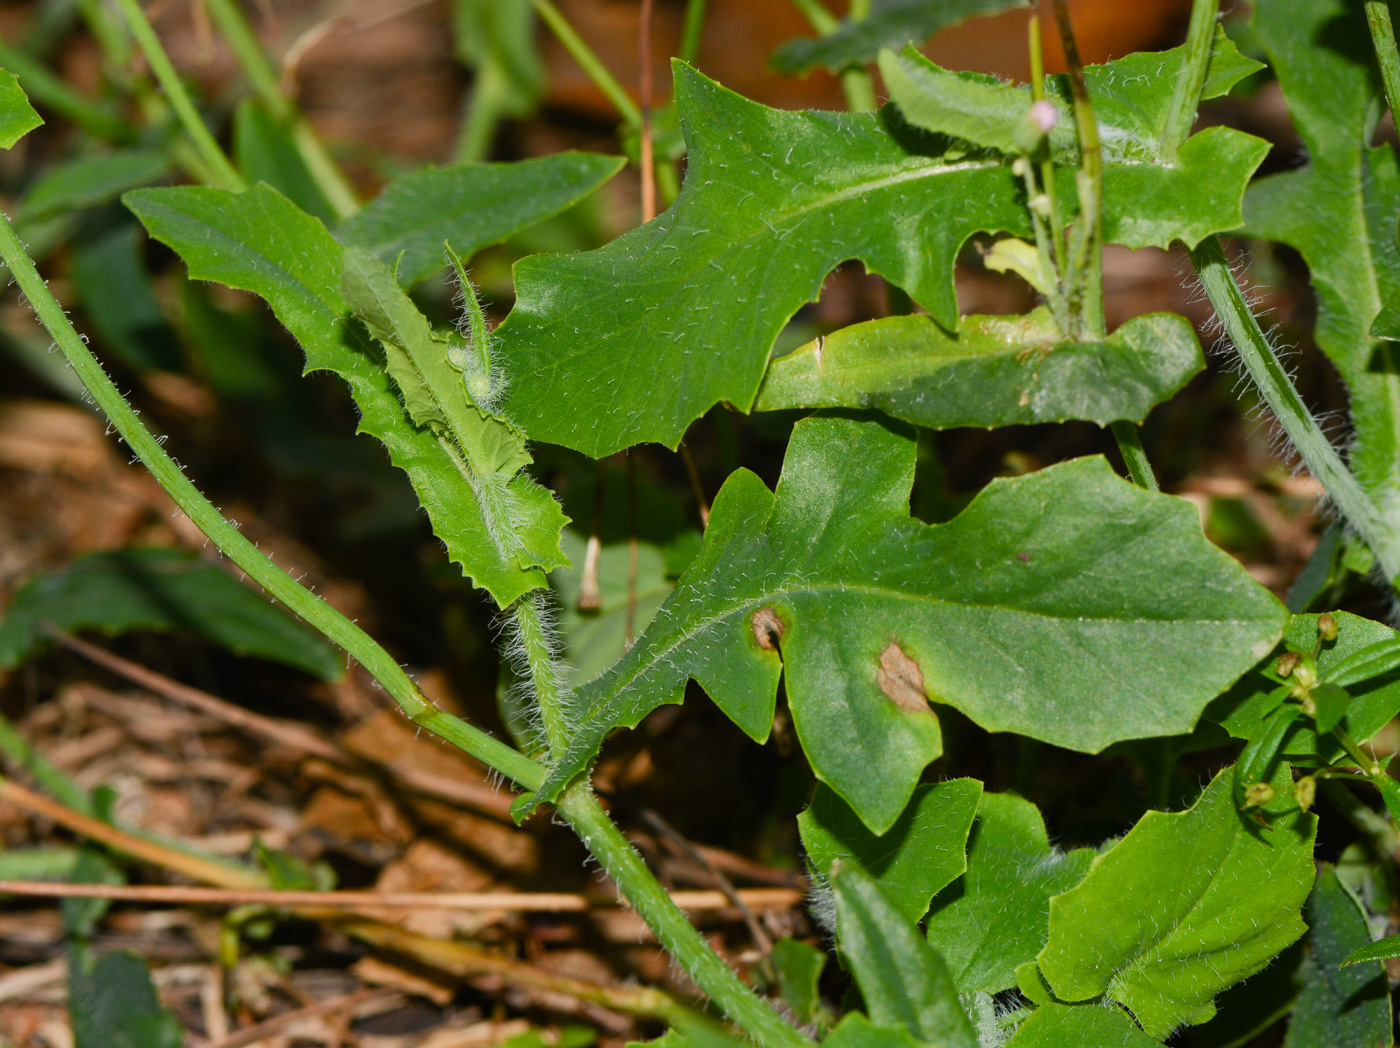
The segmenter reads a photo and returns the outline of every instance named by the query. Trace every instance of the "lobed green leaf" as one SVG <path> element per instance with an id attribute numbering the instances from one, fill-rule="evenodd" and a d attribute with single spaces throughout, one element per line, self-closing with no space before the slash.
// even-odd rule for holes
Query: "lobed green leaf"
<path id="1" fill-rule="evenodd" d="M 407 473 L 436 533 L 466 574 L 503 606 L 546 583 L 545 572 L 564 563 L 558 537 L 566 520 L 550 493 L 521 473 L 510 482 L 518 519 L 530 523 L 520 531 L 518 548 L 498 548 L 467 471 L 447 438 L 410 421 L 382 354 L 362 327 L 349 321 L 349 308 L 342 295 L 343 251 L 319 221 L 262 183 L 241 194 L 196 187 L 138 190 L 123 197 L 153 237 L 167 244 L 185 259 L 192 278 L 215 281 L 260 295 L 307 352 L 306 371 L 329 370 L 344 378 L 361 413 L 358 431 L 377 437 L 386 447 L 394 464 Z"/>
<path id="2" fill-rule="evenodd" d="M 1078 887 L 1050 900 L 1049 939 L 1037 958 L 1039 969 L 1058 1001 L 1088 1001 L 1103 995 L 1130 1008 L 1147 1035 L 1163 1038 L 1179 1025 L 1204 1023 L 1215 1014 L 1214 995 L 1266 966 L 1273 957 L 1307 930 L 1299 914 L 1315 879 L 1312 854 L 1317 819 L 1310 814 L 1276 811 L 1287 801 L 1279 797 L 1266 829 L 1237 810 L 1232 792 L 1233 768 L 1218 774 L 1191 809 L 1174 815 L 1150 810 L 1122 840 L 1096 859 Z M 1291 771 L 1284 765 L 1274 785 L 1283 792 L 1291 781 Z"/>
<path id="3" fill-rule="evenodd" d="M 41 125 L 43 121 L 30 104 L 27 96 L 20 86 L 17 75 L 0 68 L 0 148 L 9 149 L 27 133 Z"/>
<path id="4" fill-rule="evenodd" d="M 1159 1048 L 1160 1042 L 1142 1032 L 1127 1014 L 1116 1008 L 1105 1008 L 1095 1004 L 1074 1006 L 1050 1002 L 1038 1007 L 1018 1026 L 1014 1035 L 1007 1043 L 1006 1048 L 1126 1048 Z"/>
<path id="5" fill-rule="evenodd" d="M 1191 323 L 1173 314 L 1150 314 L 1130 319 L 1105 341 L 1063 342 L 1047 310 L 1038 309 L 1021 317 L 964 316 L 960 332 L 951 334 L 926 315 L 888 317 L 842 329 L 771 363 L 754 404 L 754 411 L 827 407 L 873 408 L 899 419 L 932 428 L 1026 424 L 1081 419 L 1103 424 L 1123 420 L 1141 422 L 1153 406 L 1171 397 L 1205 366 Z"/>
<path id="6" fill-rule="evenodd" d="M 941 752 L 941 735 L 928 702 L 952 704 L 988 730 L 1008 730 L 1091 753 L 1122 739 L 1189 732 L 1206 701 L 1272 649 L 1287 620 L 1283 607 L 1201 534 L 1197 512 L 1182 500 L 1143 491 L 1117 477 L 1101 458 L 1068 462 L 1027 477 L 993 482 L 955 520 L 930 527 L 908 516 L 915 441 L 897 425 L 844 417 L 817 417 L 796 425 L 776 495 L 747 470 L 734 473 L 715 501 L 702 550 L 635 646 L 609 672 L 576 690 L 570 715 L 571 744 L 555 763 L 534 802 L 546 802 L 586 767 L 609 732 L 683 696 L 686 680 L 695 679 L 744 732 L 761 741 L 771 727 L 778 676 L 783 674 L 797 732 L 817 776 L 839 793 L 877 834 L 895 823 L 925 765 Z"/>

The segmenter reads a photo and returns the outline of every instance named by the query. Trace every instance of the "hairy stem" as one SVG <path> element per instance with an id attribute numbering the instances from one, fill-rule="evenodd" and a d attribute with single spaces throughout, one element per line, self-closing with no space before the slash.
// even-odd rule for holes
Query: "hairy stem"
<path id="1" fill-rule="evenodd" d="M 185 475 L 123 397 L 72 326 L 30 260 L 8 219 L 0 214 L 0 252 L 29 304 L 120 436 L 137 455 L 176 504 L 222 552 L 273 597 L 356 659 L 386 690 L 413 722 L 439 735 L 526 788 L 535 789 L 543 780 L 542 767 L 506 744 L 432 705 L 389 653 L 349 619 L 291 578 L 220 514 Z"/>
<path id="2" fill-rule="evenodd" d="M 770 1006 L 760 999 L 710 947 L 646 866 L 644 861 L 602 808 L 588 783 L 580 780 L 564 791 L 556 807 L 611 877 L 666 950 L 727 1017 L 765 1048 L 813 1048 L 813 1042 L 780 1017 Z"/>
<path id="3" fill-rule="evenodd" d="M 237 191 L 245 189 L 247 184 L 224 153 L 198 113 L 190 96 L 137 0 L 116 0 L 152 71 L 186 131 L 221 187 Z"/>
<path id="4" fill-rule="evenodd" d="M 359 200 L 345 175 L 327 152 L 296 104 L 282 88 L 278 74 L 240 8 L 233 0 L 204 0 L 206 6 L 256 95 L 278 120 L 286 125 L 294 145 L 320 190 L 339 218 L 347 218 L 359 209 Z"/>
<path id="5" fill-rule="evenodd" d="M 1186 43 L 1186 58 L 1175 85 L 1166 123 L 1160 139 L 1160 155 L 1162 162 L 1169 165 L 1174 163 L 1179 149 L 1189 135 L 1195 119 L 1212 52 L 1219 0 L 1194 0 Z"/>
<path id="6" fill-rule="evenodd" d="M 1387 103 L 1393 115 L 1400 114 L 1400 58 L 1393 29 L 1388 0 L 1366 0 L 1365 8 L 1373 44 L 1379 65 Z"/>
<path id="7" fill-rule="evenodd" d="M 563 754 L 568 742 L 568 729 L 562 706 L 563 695 L 555 653 L 551 628 L 546 620 L 545 595 L 540 591 L 533 591 L 518 598 L 508 610 L 516 625 L 532 692 L 541 714 L 547 747 L 552 754 Z"/>
<path id="8" fill-rule="evenodd" d="M 1190 253 L 1192 262 L 1215 311 L 1236 348 L 1247 373 L 1309 471 L 1320 481 L 1334 505 L 1372 550 L 1388 580 L 1394 581 L 1400 571 L 1400 532 L 1386 521 L 1345 464 L 1301 399 L 1249 307 L 1229 265 L 1219 238 L 1211 235 Z"/>

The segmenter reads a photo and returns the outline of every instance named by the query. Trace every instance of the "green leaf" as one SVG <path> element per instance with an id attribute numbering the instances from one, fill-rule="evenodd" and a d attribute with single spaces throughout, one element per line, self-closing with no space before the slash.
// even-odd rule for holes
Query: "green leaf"
<path id="1" fill-rule="evenodd" d="M 995 993 L 1016 986 L 1015 968 L 1035 958 L 1047 936 L 1046 918 L 1050 898 L 1072 888 L 1082 880 L 1094 856 L 1094 850 L 1083 848 L 1064 853 L 1050 846 L 1043 819 L 1035 805 L 1011 793 L 983 794 L 968 845 L 966 875 L 935 898 L 926 923 L 928 938 L 944 958 L 962 994 L 977 991 Z"/>
<path id="2" fill-rule="evenodd" d="M 1345 689 L 1332 682 L 1323 682 L 1311 690 L 1316 708 L 1315 718 L 1316 730 L 1320 733 L 1330 732 L 1344 717 L 1350 705 L 1351 697 Z"/>
<path id="3" fill-rule="evenodd" d="M 918 1043 L 904 1026 L 877 1026 L 859 1012 L 850 1012 L 845 1015 L 832 1032 L 821 1044 L 823 1048 L 917 1048 Z"/>
<path id="4" fill-rule="evenodd" d="M 1352 698 L 1342 724 L 1359 744 L 1372 739 L 1400 710 L 1400 673 L 1395 668 L 1373 675 L 1367 668 L 1371 655 L 1360 661 L 1366 652 L 1376 653 L 1375 666 L 1385 665 L 1386 650 L 1397 643 L 1397 632 L 1382 624 L 1345 612 L 1332 612 L 1338 627 L 1337 641 L 1323 646 L 1316 659 L 1320 676 L 1325 682 L 1343 683 Z M 1258 737 L 1278 687 L 1276 680 L 1254 671 L 1205 709 L 1205 716 L 1225 728 L 1232 737 L 1249 740 Z M 1325 735 L 1320 739 L 1308 718 L 1296 720 L 1277 752 L 1288 761 L 1329 764 L 1346 752 L 1334 738 Z M 1292 650 L 1311 651 L 1317 639 L 1317 614 L 1293 616 L 1283 640 Z M 1353 674 L 1366 674 L 1361 680 L 1352 681 Z"/>
<path id="5" fill-rule="evenodd" d="M 691 421 L 720 401 L 748 410 L 779 332 L 802 305 L 817 298 L 827 274 L 844 260 L 857 259 L 905 289 L 947 329 L 959 324 L 951 267 L 962 244 L 975 232 L 1000 230 L 1030 236 L 1019 184 L 1001 160 L 944 153 L 946 145 L 919 133 L 894 134 L 884 125 L 888 115 L 779 111 L 744 99 L 678 63 L 674 72 L 682 125 L 691 152 L 681 197 L 662 216 L 591 253 L 526 258 L 516 265 L 517 305 L 498 331 L 508 370 L 523 377 L 512 385 L 507 413 L 534 439 L 563 444 L 597 457 L 645 440 L 675 446 Z"/>
<path id="6" fill-rule="evenodd" d="M 1396 347 L 1374 337 L 1370 326 L 1386 300 L 1400 291 L 1400 246 L 1396 243 L 1395 216 L 1400 212 L 1400 166 L 1390 143 L 1370 147 L 1381 90 L 1362 6 L 1345 0 L 1260 0 L 1255 9 L 1253 27 L 1276 73 L 1309 162 L 1303 166 L 1258 180 L 1246 197 L 1245 214 L 1249 235 L 1286 243 L 1299 251 L 1307 264 L 1318 301 L 1315 341 L 1334 363 L 1348 387 L 1355 438 L 1350 447 L 1350 466 L 1384 512 L 1391 512 L 1400 498 L 1400 358 Z"/>
<path id="7" fill-rule="evenodd" d="M 1104 167 L 1103 227 L 1105 240 L 1137 248 L 1152 246 L 1165 248 L 1178 239 L 1193 247 L 1209 234 L 1237 228 L 1243 222 L 1242 203 L 1248 181 L 1267 153 L 1269 144 L 1243 132 L 1214 126 L 1188 139 L 1170 165 L 1161 163 L 1160 139 L 1186 49 L 1182 47 L 1159 53 L 1136 53 L 1109 63 L 1087 67 L 1085 73 L 1103 143 Z M 899 55 L 887 51 L 879 64 L 892 98 L 907 121 L 936 133 L 952 135 L 1013 156 L 1025 150 L 1026 115 L 1033 101 L 1029 87 L 1010 85 L 985 76 L 947 72 L 911 49 Z M 1076 206 L 1075 174 L 1079 153 L 1068 78 L 1062 75 L 1048 79 L 1048 96 L 1060 115 L 1049 135 L 1050 150 L 1059 166 L 1058 191 L 1068 212 Z M 1241 56 L 1222 31 L 1218 29 L 1206 97 L 1223 92 L 1261 65 Z"/>
<path id="8" fill-rule="evenodd" d="M 515 163 L 457 165 L 439 169 L 429 166 L 400 177 L 341 227 L 338 237 L 343 244 L 365 249 L 386 264 L 397 267 L 398 280 L 408 287 L 444 267 L 443 244 L 445 239 L 456 253 L 464 258 L 569 208 L 611 178 L 624 165 L 622 158 L 567 152 Z"/>
<path id="9" fill-rule="evenodd" d="M 1049 937 L 1036 962 L 1059 1001 L 1087 1001 L 1104 995 L 1130 1008 L 1147 1035 L 1163 1038 L 1179 1025 L 1204 1023 L 1215 1014 L 1214 995 L 1260 969 L 1306 930 L 1299 914 L 1313 883 L 1314 815 L 1274 812 L 1265 829 L 1238 812 L 1232 792 L 1233 768 L 1219 773 L 1192 808 L 1179 814 L 1150 811 L 1111 850 L 1095 858 L 1082 884 L 1050 901 Z M 1284 765 L 1274 784 L 1285 791 L 1292 774 Z"/>
<path id="10" fill-rule="evenodd" d="M 180 1048 L 183 1042 L 181 1027 L 172 1014 L 160 1004 L 149 974 L 142 960 L 132 952 L 106 954 L 88 971 L 80 963 L 71 966 L 69 983 L 69 1007 L 75 1048 Z"/>
<path id="11" fill-rule="evenodd" d="M 844 19 L 833 32 L 819 38 L 801 38 L 787 42 L 775 52 L 769 65 L 778 72 L 789 75 L 804 73 L 820 65 L 833 72 L 870 62 L 882 48 L 899 48 L 911 42 L 921 44 L 936 32 L 974 17 L 994 14 L 1018 7 L 1031 6 L 1026 0 L 873 0 L 868 16 L 858 20 Z"/>
<path id="12" fill-rule="evenodd" d="M 1311 949 L 1302 963 L 1302 985 L 1284 1043 L 1284 1048 L 1371 1048 L 1391 1042 L 1392 1024 L 1389 987 L 1384 967 L 1375 960 L 1352 968 L 1357 953 L 1371 945 L 1367 920 L 1359 905 L 1338 879 L 1335 868 L 1325 863 L 1320 869 L 1306 912 Z"/>
<path id="13" fill-rule="evenodd" d="M 293 139 L 290 129 L 255 98 L 241 101 L 234 115 L 233 132 L 234 158 L 249 183 L 265 182 L 282 194 L 303 210 L 331 226 L 336 222 L 337 213 L 317 182 Z"/>
<path id="14" fill-rule="evenodd" d="M 145 261 L 145 239 L 138 224 L 124 211 L 117 208 L 91 215 L 80 225 L 71 250 L 71 275 L 81 308 L 102 345 L 125 364 L 139 371 L 161 370 L 182 371 L 184 355 L 178 337 L 168 324 Z"/>
<path id="15" fill-rule="evenodd" d="M 1290 703 L 1274 709 L 1264 718 L 1259 732 L 1244 749 L 1236 766 L 1236 785 L 1241 791 L 1251 785 L 1267 780 L 1271 777 L 1269 771 L 1278 756 L 1284 739 L 1295 721 L 1300 718 L 1302 711 L 1300 706 Z"/>
<path id="16" fill-rule="evenodd" d="M 63 569 L 34 578 L 16 593 L 0 625 L 0 667 L 12 668 L 49 642 L 42 625 L 47 622 L 69 632 L 96 629 L 110 636 L 133 630 L 188 631 L 201 635 L 239 655 L 257 657 L 291 666 L 323 679 L 339 678 L 345 669 L 336 649 L 216 565 L 171 548 L 135 548 L 93 553 L 76 558 Z"/>
<path id="17" fill-rule="evenodd" d="M 0 148 L 9 149 L 27 133 L 41 125 L 43 121 L 32 107 L 16 76 L 0 68 Z"/>
<path id="18" fill-rule="evenodd" d="M 958 999 L 958 994 L 943 961 L 896 904 L 879 887 L 874 880 L 855 867 L 839 866 L 831 873 L 837 913 L 837 947 L 847 961 L 862 994 L 870 1019 L 878 1025 L 903 1026 L 922 1044 L 944 1048 L 977 1048 L 977 1039 Z"/>
<path id="19" fill-rule="evenodd" d="M 65 211 L 93 207 L 113 201 L 123 193 L 161 179 L 171 171 L 171 162 L 167 152 L 159 149 L 130 148 L 94 153 L 50 166 L 28 187 L 21 204 L 18 220 L 26 222 L 44 221 Z"/>
<path id="20" fill-rule="evenodd" d="M 817 417 L 796 425 L 776 496 L 748 471 L 734 473 L 715 499 L 703 549 L 638 642 L 616 666 L 575 693 L 568 746 L 535 798 L 546 803 L 587 765 L 610 730 L 635 724 L 662 703 L 681 701 L 687 680 L 694 679 L 749 736 L 762 740 L 771 726 L 777 680 L 783 671 L 795 726 L 817 777 L 838 792 L 877 834 L 889 828 L 902 811 L 924 766 L 941 751 L 940 735 L 927 701 L 951 704 L 990 731 L 1008 730 L 1091 753 L 1121 739 L 1187 733 L 1210 698 L 1271 650 L 1288 618 L 1281 605 L 1202 535 L 1196 510 L 1183 500 L 1143 491 L 1117 477 L 1102 459 L 1081 459 L 1013 480 L 995 480 L 952 522 L 930 526 L 908 516 L 916 444 L 902 427 L 846 417 Z"/>
<path id="21" fill-rule="evenodd" d="M 1374 961 L 1380 961 L 1400 957 L 1400 935 L 1393 935 L 1359 947 L 1348 954 L 1342 962 L 1342 966 Z"/>
<path id="22" fill-rule="evenodd" d="M 1153 406 L 1171 397 L 1205 366 L 1191 323 L 1175 315 L 1155 314 L 1133 317 L 1105 341 L 1063 342 L 1047 310 L 1038 309 L 1021 317 L 963 317 L 961 332 L 951 335 L 926 315 L 895 316 L 847 327 L 771 363 L 753 407 L 758 411 L 820 407 L 872 407 L 892 416 L 926 427 L 999 426 L 1083 419 L 1103 425 L 1120 420 L 1142 421 Z"/>
<path id="23" fill-rule="evenodd" d="M 981 783 L 970 778 L 917 787 L 913 798 L 892 827 L 879 837 L 871 833 L 853 810 L 830 789 L 819 784 L 808 809 L 797 818 L 801 837 L 810 864 L 823 878 L 838 860 L 844 868 L 858 868 L 871 877 L 910 922 L 918 923 L 927 911 L 931 898 L 966 869 L 966 843 L 981 792 Z"/>
<path id="24" fill-rule="evenodd" d="M 469 475 L 447 439 L 410 422 L 378 347 L 348 320 L 348 309 L 341 292 L 343 252 L 322 225 L 263 183 L 241 194 L 198 187 L 138 190 L 123 198 L 155 237 L 182 254 L 194 279 L 211 280 L 261 295 L 307 353 L 306 371 L 331 370 L 345 379 L 361 414 L 359 431 L 377 437 L 386 447 L 394 464 L 407 473 L 438 537 L 464 572 L 502 606 L 545 584 L 545 572 L 565 562 L 557 544 L 565 519 L 550 494 L 521 473 L 510 484 L 519 512 L 534 523 L 520 538 L 522 549 L 506 554 L 495 545 Z"/>
<path id="25" fill-rule="evenodd" d="M 1333 664 L 1326 675 L 1326 681 L 1341 687 L 1347 687 L 1365 682 L 1388 673 L 1400 667 L 1400 637 L 1392 636 L 1354 651 Z"/>
<path id="26" fill-rule="evenodd" d="M 816 1021 L 826 1012 L 819 988 L 819 981 L 829 956 L 825 951 L 791 938 L 784 938 L 774 944 L 768 958 L 777 976 L 780 997 L 788 1006 L 799 1023 L 808 1024 Z"/>
<path id="27" fill-rule="evenodd" d="M 1153 1048 L 1161 1043 L 1141 1032 L 1127 1014 L 1115 1008 L 1106 1008 L 1095 1005 L 1069 1006 L 1052 1002 L 1038 1007 L 1019 1026 L 1005 1048 L 1129 1048 Z"/>

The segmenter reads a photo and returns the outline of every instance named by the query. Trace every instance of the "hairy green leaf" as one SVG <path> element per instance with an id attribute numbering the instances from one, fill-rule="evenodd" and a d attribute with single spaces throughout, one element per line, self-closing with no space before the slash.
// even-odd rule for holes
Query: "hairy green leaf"
<path id="1" fill-rule="evenodd" d="M 1400 247 L 1397 243 L 1395 217 L 1400 211 L 1400 166 L 1390 143 L 1370 147 L 1381 91 L 1362 5 L 1343 0 L 1260 0 L 1255 9 L 1253 27 L 1276 73 L 1309 161 L 1304 166 L 1258 180 L 1245 199 L 1245 216 L 1249 234 L 1292 245 L 1306 260 L 1319 303 L 1315 334 L 1317 345 L 1331 358 L 1348 387 L 1355 437 L 1349 453 L 1352 469 L 1385 514 L 1400 508 L 1400 348 L 1374 337 L 1370 327 L 1386 299 L 1400 291 Z"/>
<path id="2" fill-rule="evenodd" d="M 16 75 L 0 68 L 0 148 L 8 149 L 30 131 L 42 125 L 43 121 L 31 106 L 27 96 L 20 86 Z"/>
<path id="3" fill-rule="evenodd" d="M 858 259 L 905 289 L 949 330 L 959 323 L 951 269 L 961 245 L 975 232 L 1003 230 L 1029 236 L 1019 184 L 1001 160 L 945 154 L 943 145 L 920 134 L 891 134 L 882 115 L 778 111 L 744 99 L 678 63 L 675 88 L 691 159 L 681 196 L 662 216 L 591 253 L 526 258 L 516 265 L 517 305 L 498 332 L 512 383 L 507 413 L 532 437 L 600 456 L 645 440 L 675 446 L 691 421 L 722 400 L 746 410 L 752 403 L 777 334 L 804 303 L 815 300 L 828 273 L 843 260 Z"/>
<path id="4" fill-rule="evenodd" d="M 1015 968 L 1034 958 L 1046 941 L 1049 898 L 1073 888 L 1084 877 L 1095 854 L 1091 848 L 1063 853 L 1050 846 L 1043 819 L 1035 805 L 1011 793 L 982 795 L 967 849 L 967 874 L 936 897 L 926 923 L 929 941 L 939 950 L 961 992 L 998 992 L 1016 986 Z"/>
<path id="5" fill-rule="evenodd" d="M 1325 863 L 1320 869 L 1306 912 L 1311 948 L 1303 962 L 1301 988 L 1284 1043 L 1284 1048 L 1373 1048 L 1391 1041 L 1392 1023 L 1389 987 L 1384 967 L 1375 960 L 1349 967 L 1357 949 L 1371 943 L 1367 920 L 1359 905 L 1339 880 L 1335 868 Z"/>
<path id="6" fill-rule="evenodd" d="M 1171 397 L 1205 364 L 1191 324 L 1180 316 L 1153 313 L 1131 319 L 1104 341 L 1063 342 L 1047 310 L 1039 309 L 1023 316 L 963 318 L 961 332 L 952 335 L 926 315 L 890 317 L 844 328 L 770 364 L 753 407 L 759 411 L 803 407 L 871 407 L 900 419 L 931 428 L 1025 424 L 1080 419 L 1103 424 L 1123 420 L 1141 422 L 1153 406 Z"/>
<path id="7" fill-rule="evenodd" d="M 936 32 L 973 17 L 994 14 L 1017 7 L 1030 6 L 1027 0 L 873 0 L 868 15 L 860 20 L 844 19 L 833 32 L 819 38 L 801 38 L 787 42 L 774 53 L 769 64 L 777 71 L 788 75 L 804 73 L 820 65 L 834 72 L 869 62 L 883 48 L 899 48 L 910 42 L 921 44 Z"/>
<path id="8" fill-rule="evenodd" d="M 918 923 L 927 911 L 932 897 L 966 869 L 965 848 L 981 791 L 981 783 L 973 779 L 955 779 L 935 785 L 921 785 L 894 825 L 876 837 L 844 801 L 830 789 L 819 784 L 810 806 L 798 817 L 799 833 L 811 867 L 824 877 L 838 860 L 844 868 L 858 868 L 873 878 L 892 903 L 912 922 Z"/>
<path id="9" fill-rule="evenodd" d="M 170 548 L 133 548 L 93 553 L 76 558 L 64 568 L 32 579 L 16 593 L 0 623 L 0 667 L 12 668 L 49 642 L 43 628 L 46 622 L 69 632 L 93 629 L 110 636 L 134 630 L 195 632 L 235 653 L 275 661 L 325 679 L 338 678 L 345 668 L 335 648 L 216 565 Z"/>
<path id="10" fill-rule="evenodd" d="M 1233 768 L 1218 774 L 1190 810 L 1172 815 L 1150 810 L 1123 839 L 1095 860 L 1080 885 L 1050 901 L 1049 937 L 1036 962 L 1057 999 L 1068 1002 L 1086 1001 L 1104 995 L 1129 1007 L 1147 1034 L 1163 1038 L 1179 1025 L 1204 1023 L 1215 1014 L 1214 995 L 1260 969 L 1307 929 L 1299 915 L 1314 880 L 1312 851 L 1317 819 L 1310 814 L 1273 812 L 1266 829 L 1237 809 L 1232 793 Z M 1291 780 L 1291 771 L 1284 765 L 1274 785 L 1282 792 Z M 1274 806 L 1290 803 L 1279 797 Z"/>
<path id="11" fill-rule="evenodd" d="M 1103 145 L 1104 167 L 1103 227 L 1105 240 L 1133 247 L 1168 247 L 1176 239 L 1193 246 L 1210 234 L 1238 227 L 1242 222 L 1242 202 L 1248 181 L 1268 151 L 1267 142 L 1242 132 L 1215 126 L 1189 138 L 1170 165 L 1161 163 L 1160 139 L 1186 50 L 1182 47 L 1165 52 L 1133 54 L 1106 64 L 1087 67 L 1085 73 Z M 936 133 L 951 135 L 1012 156 L 1025 150 L 1026 118 L 1033 100 L 1029 86 L 1014 86 L 989 77 L 945 71 L 911 49 L 899 55 L 886 51 L 879 64 L 892 98 L 907 121 Z M 1068 77 L 1050 77 L 1047 94 L 1060 116 L 1048 135 L 1052 154 L 1060 165 L 1057 188 L 1067 210 L 1075 206 L 1074 170 L 1079 151 Z M 1220 30 L 1203 97 L 1222 94 L 1261 65 L 1242 56 Z"/>
<path id="12" fill-rule="evenodd" d="M 921 1044 L 943 1048 L 977 1048 L 977 1039 L 959 1001 L 957 990 L 941 957 L 924 939 L 914 924 L 875 882 L 858 868 L 838 864 L 831 877 L 837 911 L 837 948 L 845 958 L 860 988 L 870 1020 L 879 1025 L 904 1026 Z"/>
<path id="13" fill-rule="evenodd" d="M 1005 1048 L 1122 1048 L 1156 1048 L 1160 1042 L 1142 1032 L 1127 1014 L 1115 1008 L 1106 1008 L 1095 1005 L 1070 1006 L 1051 1002 L 1036 1008 L 1020 1025 Z"/>
<path id="14" fill-rule="evenodd" d="M 1356 681 L 1350 678 L 1367 664 L 1356 660 L 1366 653 L 1376 656 L 1375 668 L 1386 665 L 1382 655 L 1400 640 L 1395 631 L 1382 624 L 1345 612 L 1332 612 L 1338 628 L 1337 640 L 1324 645 L 1316 658 L 1321 679 L 1335 683 L 1340 671 L 1351 699 L 1342 724 L 1357 742 L 1368 742 L 1400 712 L 1400 673 L 1394 665 Z M 1251 672 L 1206 709 L 1205 716 L 1224 727 L 1234 738 L 1253 740 L 1263 731 L 1278 684 L 1261 673 Z M 1346 753 L 1330 735 L 1319 738 L 1309 717 L 1296 720 L 1276 751 L 1286 760 L 1311 764 L 1332 762 Z M 1310 652 L 1317 638 L 1317 614 L 1293 616 L 1284 638 L 1291 649 Z"/>
<path id="15" fill-rule="evenodd" d="M 92 207 L 113 201 L 124 192 L 146 185 L 163 177 L 171 170 L 171 160 L 166 150 L 139 148 L 113 150 L 82 156 L 50 166 L 30 185 L 23 198 L 17 218 L 21 221 L 36 222 L 51 218 L 66 210 Z"/>
<path id="16" fill-rule="evenodd" d="M 927 702 L 952 704 L 989 730 L 1011 730 L 1078 750 L 1097 751 L 1117 740 L 1189 732 L 1206 702 L 1272 648 L 1288 619 L 1281 605 L 1202 535 L 1195 509 L 1181 500 L 1143 491 L 1116 477 L 1102 459 L 1082 459 L 988 486 L 953 522 L 927 526 L 908 515 L 915 450 L 911 434 L 895 425 L 842 417 L 818 417 L 796 425 L 776 496 L 748 471 L 734 473 L 715 500 L 702 551 L 635 646 L 615 667 L 575 692 L 569 745 L 535 798 L 545 802 L 587 766 L 612 728 L 634 725 L 659 704 L 679 701 L 692 677 L 749 736 L 762 740 L 770 728 L 779 673 L 784 672 L 794 723 L 817 776 L 839 793 L 878 834 L 894 824 L 924 766 L 941 751 L 940 732 Z"/>
<path id="17" fill-rule="evenodd" d="M 68 999 L 75 1048 L 180 1048 L 183 1042 L 182 1028 L 170 1011 L 161 1005 L 145 963 L 135 953 L 121 952 L 104 955 L 88 971 L 80 962 L 71 964 Z"/>
<path id="18" fill-rule="evenodd" d="M 917 1048 L 919 1043 L 904 1026 L 877 1026 L 859 1012 L 849 1012 L 841 1020 L 826 1040 L 821 1042 L 823 1048 Z"/>
<path id="19" fill-rule="evenodd" d="M 602 185 L 624 165 L 622 158 L 567 152 L 515 163 L 465 164 L 442 168 L 426 167 L 399 178 L 341 227 L 337 235 L 343 244 L 366 249 L 381 261 L 397 268 L 398 280 L 406 286 L 418 282 L 444 266 L 443 245 L 446 240 L 458 255 L 468 258 L 485 247 L 565 210 Z"/>
<path id="20" fill-rule="evenodd" d="M 123 197 L 151 234 L 185 258 L 192 278 L 215 281 L 261 295 L 307 353 L 306 371 L 330 370 L 344 378 L 361 413 L 359 429 L 384 443 L 394 464 L 407 473 L 436 533 L 466 574 L 503 606 L 546 583 L 545 572 L 565 562 L 558 544 L 565 518 L 550 494 L 522 473 L 509 483 L 521 518 L 532 522 L 519 536 L 519 549 L 498 548 L 473 487 L 472 479 L 449 440 L 410 421 L 380 351 L 359 325 L 351 323 L 341 289 L 344 253 L 321 224 L 263 183 L 241 194 L 196 187 L 138 190 Z"/>

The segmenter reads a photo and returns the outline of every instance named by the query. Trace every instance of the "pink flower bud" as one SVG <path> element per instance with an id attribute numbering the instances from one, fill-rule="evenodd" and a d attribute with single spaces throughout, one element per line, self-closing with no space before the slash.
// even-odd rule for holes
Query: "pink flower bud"
<path id="1" fill-rule="evenodd" d="M 1029 114 L 1032 120 L 1042 132 L 1047 133 L 1057 124 L 1059 114 L 1053 104 L 1045 100 L 1032 103 Z"/>

